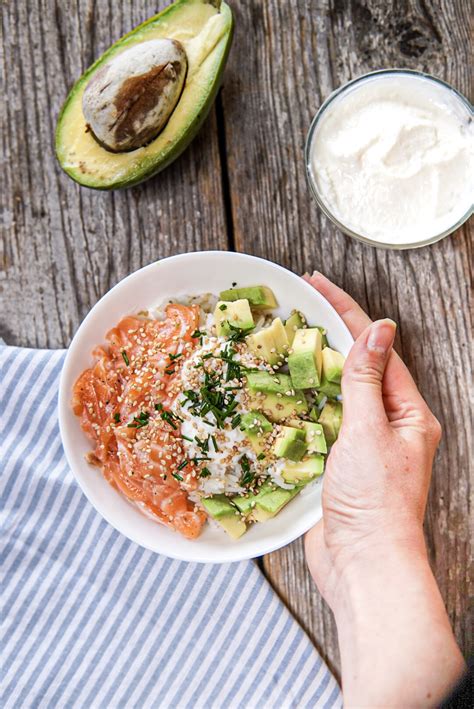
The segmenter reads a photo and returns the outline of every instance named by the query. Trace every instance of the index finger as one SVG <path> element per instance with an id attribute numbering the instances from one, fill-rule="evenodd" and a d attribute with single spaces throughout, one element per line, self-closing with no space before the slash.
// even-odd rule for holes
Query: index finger
<path id="1" fill-rule="evenodd" d="M 306 275 L 302 277 L 328 300 L 346 324 L 354 339 L 357 339 L 362 332 L 371 324 L 372 320 L 356 302 L 344 291 L 333 283 L 319 272 L 315 271 L 312 276 Z"/>
<path id="2" fill-rule="evenodd" d="M 326 298 L 340 316 L 355 339 L 361 334 L 372 321 L 370 318 L 351 296 L 333 283 L 322 274 L 315 271 L 312 276 L 305 274 L 304 279 Z M 383 385 L 384 395 L 388 397 L 396 397 L 410 399 L 426 407 L 426 403 L 422 397 L 407 367 L 397 353 L 393 349 L 386 367 Z"/>

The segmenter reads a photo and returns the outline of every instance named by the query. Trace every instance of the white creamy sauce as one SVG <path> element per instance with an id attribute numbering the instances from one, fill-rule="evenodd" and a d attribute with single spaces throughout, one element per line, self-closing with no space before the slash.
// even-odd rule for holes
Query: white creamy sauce
<path id="1" fill-rule="evenodd" d="M 329 210 L 342 224 L 358 234 L 386 244 L 407 244 L 425 241 L 449 229 L 472 208 L 474 189 L 474 133 L 471 112 L 456 94 L 443 86 L 423 77 L 395 75 L 371 78 L 355 86 L 334 100 L 322 115 L 312 139 L 309 167 L 322 199 Z"/>

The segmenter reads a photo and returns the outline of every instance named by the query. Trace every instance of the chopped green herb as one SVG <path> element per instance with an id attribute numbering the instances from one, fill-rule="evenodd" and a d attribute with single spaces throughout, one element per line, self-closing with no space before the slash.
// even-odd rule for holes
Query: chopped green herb
<path id="1" fill-rule="evenodd" d="M 176 360 L 182 356 L 182 353 L 172 354 L 170 352 L 169 357 L 171 361 L 175 361 Z"/>
<path id="2" fill-rule="evenodd" d="M 217 444 L 216 439 L 214 435 L 212 435 L 211 438 L 214 448 L 215 452 L 217 452 L 219 450 Z"/>
<path id="3" fill-rule="evenodd" d="M 193 439 L 182 434 L 181 437 L 183 439 L 189 442 L 193 442 Z"/>
<path id="4" fill-rule="evenodd" d="M 249 485 L 255 480 L 255 472 L 251 470 L 250 462 L 245 454 L 240 460 L 240 464 L 243 472 L 243 474 L 240 480 L 240 485 L 245 486 Z"/>
<path id="5" fill-rule="evenodd" d="M 127 367 L 130 364 L 128 356 L 125 350 L 122 350 L 121 355 L 122 353 L 122 357 Z"/>
<path id="6" fill-rule="evenodd" d="M 207 440 L 202 440 L 198 437 L 196 436 L 194 440 L 199 448 L 202 452 L 208 452 L 209 448 L 209 436 Z"/>
<path id="7" fill-rule="evenodd" d="M 231 331 L 231 333 L 229 336 L 229 340 L 236 342 L 241 341 L 254 329 L 254 326 L 244 329 L 234 325 L 230 321 L 226 320 Z"/>
<path id="8" fill-rule="evenodd" d="M 257 457 L 257 460 L 264 460 L 266 456 L 265 455 L 264 453 L 260 453 Z"/>
<path id="9" fill-rule="evenodd" d="M 166 421 L 174 430 L 177 430 L 177 426 L 175 424 L 173 420 L 174 417 L 172 413 L 167 411 L 162 411 L 161 416 L 162 420 Z"/>
<path id="10" fill-rule="evenodd" d="M 227 305 L 224 303 L 219 306 L 219 308 L 222 312 L 223 311 L 227 310 Z"/>
<path id="11" fill-rule="evenodd" d="M 165 374 L 170 375 L 174 374 L 175 372 L 175 370 L 170 368 L 169 369 L 165 369 Z"/>
<path id="12" fill-rule="evenodd" d="M 178 471 L 183 470 L 181 469 L 185 468 L 188 463 L 187 459 L 186 459 L 182 461 L 178 467 Z"/>
<path id="13" fill-rule="evenodd" d="M 183 481 L 183 477 L 177 473 L 175 472 L 173 472 L 172 475 L 175 479 L 179 481 Z"/>
<path id="14" fill-rule="evenodd" d="M 231 424 L 232 428 L 236 428 L 240 423 L 242 418 L 240 414 L 236 414 L 238 415 L 234 416 L 231 422 Z"/>
<path id="15" fill-rule="evenodd" d="M 197 329 L 192 333 L 191 337 L 195 339 L 199 338 L 200 343 L 202 346 L 203 342 L 203 335 L 204 337 L 207 333 L 198 329 Z"/>
<path id="16" fill-rule="evenodd" d="M 200 472 L 199 476 L 202 478 L 208 477 L 211 476 L 211 472 L 207 467 L 203 467 Z"/>
<path id="17" fill-rule="evenodd" d="M 139 415 L 134 417 L 132 421 L 126 426 L 130 428 L 134 428 L 138 429 L 143 427 L 149 423 L 150 412 L 143 411 Z"/>
<path id="18" fill-rule="evenodd" d="M 155 408 L 156 411 L 162 411 L 163 409 L 163 404 L 161 403 L 156 403 L 154 408 Z"/>
<path id="19" fill-rule="evenodd" d="M 118 423 L 120 422 L 120 414 L 117 412 L 116 412 L 113 417 L 115 422 Z"/>

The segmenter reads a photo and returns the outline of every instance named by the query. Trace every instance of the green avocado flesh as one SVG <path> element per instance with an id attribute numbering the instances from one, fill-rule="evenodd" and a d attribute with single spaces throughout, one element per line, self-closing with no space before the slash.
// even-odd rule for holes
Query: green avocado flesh
<path id="1" fill-rule="evenodd" d="M 225 495 L 215 495 L 211 497 L 202 499 L 202 503 L 205 509 L 212 518 L 216 520 L 232 538 L 237 539 L 245 533 L 246 529 L 246 525 L 240 516 L 237 509 Z"/>
<path id="2" fill-rule="evenodd" d="M 319 417 L 319 422 L 323 429 L 326 441 L 327 441 L 328 445 L 333 445 L 337 438 L 342 424 L 343 406 L 341 402 L 337 401 L 328 401 L 323 408 Z"/>
<path id="3" fill-rule="evenodd" d="M 216 306 L 214 314 L 214 319 L 216 326 L 217 336 L 223 336 L 232 334 L 232 328 L 242 330 L 251 330 L 254 326 L 254 322 L 248 300 L 244 299 L 240 299 L 232 302 L 227 302 L 219 301 Z"/>
<path id="4" fill-rule="evenodd" d="M 305 441 L 305 432 L 299 429 L 288 426 L 283 426 L 273 445 L 273 451 L 276 457 L 281 458 L 285 458 L 297 462 L 301 460 L 306 452 L 307 448 Z"/>
<path id="5" fill-rule="evenodd" d="M 291 490 L 287 490 L 265 482 L 258 493 L 234 497 L 232 501 L 238 508 L 245 517 L 255 522 L 262 522 L 273 517 L 292 499 L 300 492 L 301 487 L 296 487 Z"/>
<path id="6" fill-rule="evenodd" d="M 83 75 L 73 87 L 60 113 L 56 133 L 56 153 L 62 169 L 79 184 L 96 189 L 116 189 L 137 184 L 161 171 L 177 158 L 193 139 L 203 122 L 215 98 L 232 40 L 232 16 L 229 6 L 219 0 L 178 0 L 161 12 L 133 30 L 109 48 Z M 179 101 L 164 128 L 155 139 L 145 146 L 128 152 L 115 153 L 102 147 L 87 128 L 82 109 L 83 93 L 93 75 L 118 53 L 139 43 L 160 38 L 177 39 L 185 49 L 188 63 L 186 79 Z"/>
<path id="7" fill-rule="evenodd" d="M 251 287 L 234 288 L 223 291 L 220 294 L 220 300 L 227 301 L 232 301 L 240 299 L 247 299 L 253 308 L 263 310 L 276 308 L 278 305 L 275 297 L 271 289 L 265 286 L 249 286 Z"/>

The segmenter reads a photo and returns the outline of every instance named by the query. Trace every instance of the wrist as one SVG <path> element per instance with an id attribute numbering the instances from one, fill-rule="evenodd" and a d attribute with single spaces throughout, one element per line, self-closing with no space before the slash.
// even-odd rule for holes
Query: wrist
<path id="1" fill-rule="evenodd" d="M 407 706 L 438 705 L 451 686 L 463 672 L 464 662 L 455 641 L 439 590 L 430 568 L 424 544 L 407 542 L 396 544 L 388 542 L 384 548 L 377 546 L 353 559 L 340 575 L 335 589 L 333 609 L 337 625 L 343 675 L 344 696 L 348 706 Z M 399 682 L 403 676 L 403 687 Z"/>
<path id="2" fill-rule="evenodd" d="M 422 527 L 404 531 L 403 535 L 389 537 L 385 535 L 368 538 L 352 546 L 350 550 L 342 550 L 333 556 L 334 594 L 330 604 L 336 616 L 340 612 L 348 609 L 357 602 L 359 598 L 367 598 L 369 589 L 371 594 L 383 594 L 386 584 L 399 583 L 403 577 L 419 573 L 420 569 L 425 569 L 431 574 Z"/>

